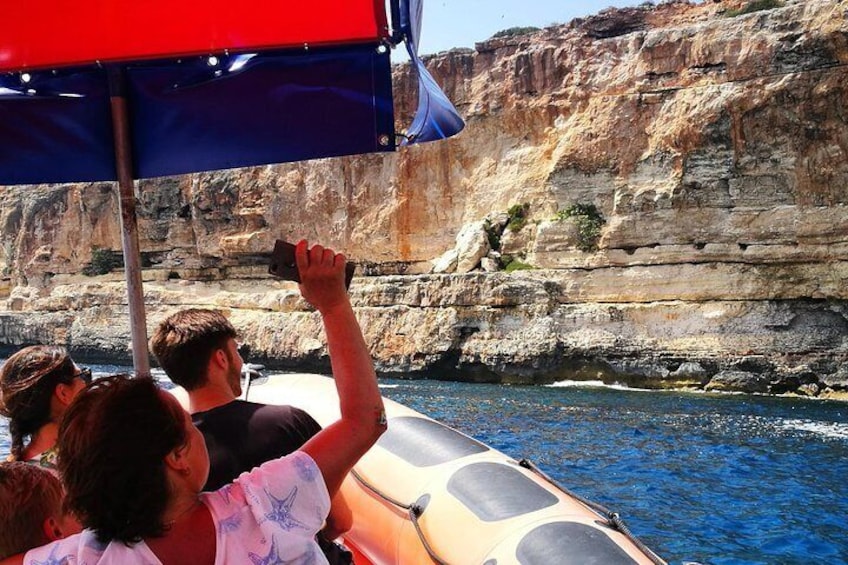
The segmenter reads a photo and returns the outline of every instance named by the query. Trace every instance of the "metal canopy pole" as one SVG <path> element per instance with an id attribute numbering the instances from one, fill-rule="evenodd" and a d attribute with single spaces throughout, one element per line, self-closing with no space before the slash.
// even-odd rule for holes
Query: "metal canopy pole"
<path id="1" fill-rule="evenodd" d="M 136 376 L 150 376 L 150 368 L 147 344 L 146 319 L 142 284 L 135 197 L 132 170 L 131 146 L 124 70 L 117 66 L 110 66 L 107 70 L 109 76 L 110 98 L 119 193 L 119 204 L 121 215 L 122 242 L 128 298 L 133 364 Z"/>

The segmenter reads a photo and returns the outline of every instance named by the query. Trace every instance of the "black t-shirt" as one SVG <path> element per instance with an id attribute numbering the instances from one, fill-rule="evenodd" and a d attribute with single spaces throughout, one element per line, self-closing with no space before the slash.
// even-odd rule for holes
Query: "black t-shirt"
<path id="1" fill-rule="evenodd" d="M 238 400 L 203 412 L 192 414 L 192 420 L 204 436 L 210 460 L 210 473 L 204 490 L 215 490 L 229 483 L 242 473 L 249 471 L 265 462 L 288 454 L 296 450 L 322 428 L 306 411 L 290 406 L 266 405 Z"/>

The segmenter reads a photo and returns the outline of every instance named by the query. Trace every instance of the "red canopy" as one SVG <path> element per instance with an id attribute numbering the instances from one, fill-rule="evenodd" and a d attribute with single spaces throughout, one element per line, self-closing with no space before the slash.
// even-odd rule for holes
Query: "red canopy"
<path id="1" fill-rule="evenodd" d="M 0 20 L 0 71 L 61 67 L 72 65 L 215 53 L 227 50 L 241 51 L 376 41 L 389 35 L 384 0 L 76 0 L 19 0 L 4 3 Z"/>

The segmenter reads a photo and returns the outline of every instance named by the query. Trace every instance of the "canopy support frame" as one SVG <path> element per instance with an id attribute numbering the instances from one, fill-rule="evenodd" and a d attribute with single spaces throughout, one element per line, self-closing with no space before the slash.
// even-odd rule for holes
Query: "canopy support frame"
<path id="1" fill-rule="evenodd" d="M 118 66 L 109 66 L 108 70 L 113 131 L 121 224 L 122 244 L 125 267 L 133 364 L 136 376 L 150 377 L 150 366 L 147 342 L 146 317 L 141 272 L 139 239 L 134 186 L 127 92 L 125 70 Z"/>

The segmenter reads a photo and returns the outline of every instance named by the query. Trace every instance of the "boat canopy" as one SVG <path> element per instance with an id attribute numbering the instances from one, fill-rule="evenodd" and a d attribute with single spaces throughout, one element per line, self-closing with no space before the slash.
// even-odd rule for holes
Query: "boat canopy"
<path id="1" fill-rule="evenodd" d="M 415 54 L 412 63 L 419 76 L 419 110 L 405 135 L 396 135 L 392 93 L 390 49 L 404 39 L 411 54 L 417 51 L 419 0 L 391 0 L 394 29 L 390 29 L 384 0 L 322 0 L 274 2 L 245 0 L 235 3 L 218 0 L 83 0 L 33 0 L 5 5 L 0 43 L 0 185 L 117 180 L 111 101 L 116 95 L 126 99 L 133 179 L 326 157 L 395 150 L 399 138 L 404 143 L 442 139 L 462 130 L 463 122 Z"/>
<path id="2" fill-rule="evenodd" d="M 133 179 L 395 150 L 397 145 L 443 139 L 461 131 L 464 123 L 417 56 L 422 0 L 388 0 L 393 24 L 388 26 L 385 0 L 157 0 L 29 0 L 4 4 L 0 37 L 0 185 L 104 181 L 118 181 L 134 368 L 139 375 L 150 374 Z M 390 50 L 405 41 L 419 85 L 419 104 L 410 128 L 404 134 L 395 131 Z"/>
<path id="3" fill-rule="evenodd" d="M 3 9 L 3 32 L 0 36 L 0 70 L 52 69 L 58 67 L 207 54 L 225 51 L 257 51 L 291 47 L 341 45 L 378 42 L 389 37 L 384 0 L 310 0 L 306 1 L 230 0 L 102 0 L 71 1 L 66 0 L 30 0 L 26 2 L 7 2 Z"/>

